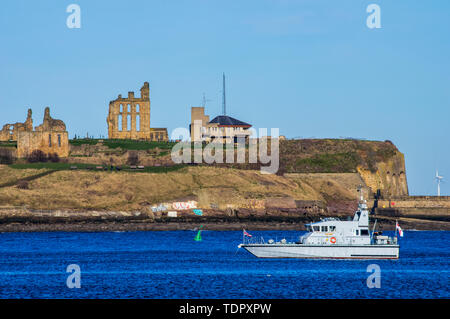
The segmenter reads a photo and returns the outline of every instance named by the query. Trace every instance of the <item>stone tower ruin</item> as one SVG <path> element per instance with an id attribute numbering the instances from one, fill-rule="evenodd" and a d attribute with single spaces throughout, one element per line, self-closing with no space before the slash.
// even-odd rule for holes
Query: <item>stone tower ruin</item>
<path id="1" fill-rule="evenodd" d="M 128 97 L 124 98 L 120 94 L 116 100 L 110 102 L 109 107 L 109 113 L 107 118 L 108 130 L 108 135 L 109 139 L 127 139 L 136 140 L 159 141 L 167 141 L 168 137 L 167 128 L 150 128 L 150 104 L 149 83 L 146 81 L 140 90 L 142 96 L 138 97 L 135 97 L 134 92 L 128 92 Z"/>

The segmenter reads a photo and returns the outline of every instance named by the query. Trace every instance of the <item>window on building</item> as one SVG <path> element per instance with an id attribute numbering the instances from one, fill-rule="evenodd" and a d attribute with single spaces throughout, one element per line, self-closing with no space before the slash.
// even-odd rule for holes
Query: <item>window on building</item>
<path id="1" fill-rule="evenodd" d="M 361 236 L 369 236 L 369 231 L 366 229 L 362 229 L 361 232 Z"/>
<path id="2" fill-rule="evenodd" d="M 118 124 L 117 122 L 118 126 L 117 124 L 118 131 L 122 131 L 123 129 L 123 117 L 124 116 L 120 115 L 118 117 Z"/>
<path id="3" fill-rule="evenodd" d="M 49 141 L 48 144 L 49 142 L 49 147 L 53 147 L 52 146 L 51 134 L 49 134 L 48 138 L 49 136 Z"/>
<path id="4" fill-rule="evenodd" d="M 57 137 L 58 137 L 58 147 L 61 147 L 61 136 L 59 133 Z"/>
<path id="5" fill-rule="evenodd" d="M 359 236 L 359 230 L 355 230 L 356 236 Z"/>
<path id="6" fill-rule="evenodd" d="M 140 115 L 136 115 L 136 131 L 140 131 Z"/>
<path id="7" fill-rule="evenodd" d="M 9 131 L 9 140 L 12 140 L 13 139 L 14 131 L 14 127 L 15 126 L 11 125 Z"/>

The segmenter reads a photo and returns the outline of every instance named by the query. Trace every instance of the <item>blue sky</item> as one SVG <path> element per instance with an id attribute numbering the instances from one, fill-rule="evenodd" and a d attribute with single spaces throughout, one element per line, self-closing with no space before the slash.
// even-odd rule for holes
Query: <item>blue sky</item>
<path id="1" fill-rule="evenodd" d="M 375 140 L 392 140 L 406 156 L 407 175 L 411 194 L 436 194 L 436 186 L 433 178 L 436 169 L 450 178 L 449 122 L 450 114 L 450 20 L 448 16 L 450 1 L 376 0 L 367 1 L 351 0 L 240 0 L 216 1 L 212 0 L 120 1 L 81 0 L 23 1 L 2 1 L 0 12 L 0 124 L 25 120 L 27 107 L 32 107 L 35 126 L 41 123 L 45 106 L 51 107 L 53 117 L 66 121 L 70 135 L 107 135 L 106 119 L 109 101 L 129 91 L 138 92 L 144 81 L 150 81 L 152 107 L 151 122 L 152 127 L 167 127 L 171 130 L 188 125 L 191 106 L 200 106 L 204 92 L 208 100 L 207 113 L 214 116 L 221 112 L 221 76 L 224 71 L 227 77 L 227 114 L 258 127 L 280 127 L 280 134 L 290 137 L 351 137 Z M 381 29 L 369 29 L 366 25 L 366 8 L 373 2 L 381 7 Z M 68 29 L 66 8 L 71 2 L 81 6 L 81 29 Z M 450 195 L 450 183 L 442 184 L 442 194 Z"/>

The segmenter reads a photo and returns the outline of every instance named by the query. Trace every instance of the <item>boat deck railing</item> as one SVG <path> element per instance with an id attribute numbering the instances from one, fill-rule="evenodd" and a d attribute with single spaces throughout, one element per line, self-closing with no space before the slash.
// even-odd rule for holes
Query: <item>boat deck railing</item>
<path id="1" fill-rule="evenodd" d="M 276 237 L 276 239 L 269 239 L 267 242 L 262 236 L 260 237 L 254 237 L 256 238 L 250 237 L 244 237 L 243 242 L 243 244 L 259 244 L 257 245 L 266 244 L 293 244 L 296 242 L 292 242 L 288 241 L 284 238 L 279 241 Z"/>
<path id="2" fill-rule="evenodd" d="M 283 244 L 297 244 L 301 243 L 306 244 L 303 240 L 303 236 L 301 236 L 298 242 L 288 241 L 284 238 L 280 240 L 276 239 L 272 239 L 266 240 L 262 237 L 244 237 L 243 242 L 244 246 L 249 244 L 253 245 L 278 244 L 278 245 Z M 384 240 L 377 240 L 376 238 L 372 238 L 370 245 L 375 245 L 379 246 L 388 245 L 396 245 L 398 242 L 396 237 L 388 237 Z M 332 243 L 324 241 L 316 242 L 306 243 L 309 245 L 315 245 L 319 246 L 326 245 L 333 245 Z M 351 246 L 353 245 L 358 246 L 362 243 L 353 243 L 350 241 L 345 241 L 345 243 L 340 243 L 341 246 L 342 244 Z M 335 244 L 338 245 L 340 244 Z"/>

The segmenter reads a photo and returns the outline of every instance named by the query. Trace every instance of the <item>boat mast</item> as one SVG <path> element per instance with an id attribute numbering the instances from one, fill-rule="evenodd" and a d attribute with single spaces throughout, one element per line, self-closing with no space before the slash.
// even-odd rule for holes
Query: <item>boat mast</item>
<path id="1" fill-rule="evenodd" d="M 395 228 L 395 236 L 397 239 L 397 221 L 396 219 Z"/>
<path id="2" fill-rule="evenodd" d="M 377 218 L 374 223 L 374 224 L 371 236 L 371 243 L 373 239 L 373 236 L 377 222 Z"/>
<path id="3" fill-rule="evenodd" d="M 358 191 L 360 194 L 360 203 L 363 203 L 364 201 L 363 193 L 362 189 L 362 185 L 360 184 L 358 187 Z"/>

